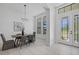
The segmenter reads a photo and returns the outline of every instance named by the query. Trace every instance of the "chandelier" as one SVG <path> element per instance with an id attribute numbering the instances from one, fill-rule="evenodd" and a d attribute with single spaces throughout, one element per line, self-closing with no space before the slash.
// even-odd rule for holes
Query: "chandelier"
<path id="1" fill-rule="evenodd" d="M 28 20 L 26 16 L 26 6 L 28 5 L 24 5 L 24 17 L 20 19 L 23 20 Z"/>

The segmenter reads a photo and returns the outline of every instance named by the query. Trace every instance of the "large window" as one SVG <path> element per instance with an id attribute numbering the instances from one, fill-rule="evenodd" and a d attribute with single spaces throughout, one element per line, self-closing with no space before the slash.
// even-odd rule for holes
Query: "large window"
<path id="1" fill-rule="evenodd" d="M 69 22 L 68 17 L 63 17 L 61 21 L 61 37 L 63 40 L 67 40 L 68 38 L 69 25 Z"/>
<path id="2" fill-rule="evenodd" d="M 68 12 L 70 11 L 79 9 L 79 3 L 75 3 L 68 5 L 58 9 L 58 14 Z"/>
<path id="3" fill-rule="evenodd" d="M 76 10 L 79 9 L 79 3 L 74 3 L 76 4 L 72 4 L 72 10 Z"/>

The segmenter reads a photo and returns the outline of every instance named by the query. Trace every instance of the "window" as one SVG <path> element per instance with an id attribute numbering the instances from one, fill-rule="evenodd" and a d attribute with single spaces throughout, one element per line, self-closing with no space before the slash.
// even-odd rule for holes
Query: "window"
<path id="1" fill-rule="evenodd" d="M 79 3 L 74 3 L 69 5 L 68 5 L 58 9 L 58 14 L 67 12 L 79 9 Z"/>
<path id="2" fill-rule="evenodd" d="M 72 4 L 72 10 L 76 10 L 79 9 L 79 3 L 74 3 L 76 4 Z"/>
<path id="3" fill-rule="evenodd" d="M 41 34 L 41 18 L 38 18 L 37 21 L 37 34 Z"/>
<path id="4" fill-rule="evenodd" d="M 63 17 L 61 21 L 61 37 L 63 40 L 67 40 L 68 38 L 69 25 L 69 22 L 68 17 Z"/>
<path id="5" fill-rule="evenodd" d="M 65 7 L 65 12 L 71 11 L 72 8 L 71 7 L 73 6 L 69 5 Z"/>
<path id="6" fill-rule="evenodd" d="M 79 40 L 79 15 L 74 15 L 74 41 L 78 42 Z"/>
<path id="7" fill-rule="evenodd" d="M 43 34 L 46 34 L 47 29 L 47 25 L 46 16 L 44 16 L 43 19 Z"/>
<path id="8" fill-rule="evenodd" d="M 60 8 L 58 11 L 59 15 L 61 13 L 64 13 L 64 8 Z"/>

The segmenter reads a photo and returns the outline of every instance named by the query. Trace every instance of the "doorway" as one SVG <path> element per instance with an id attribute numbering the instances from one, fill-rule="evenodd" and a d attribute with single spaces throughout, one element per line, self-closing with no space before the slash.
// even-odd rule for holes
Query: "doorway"
<path id="1" fill-rule="evenodd" d="M 56 25 L 56 33 L 57 39 L 56 37 L 57 41 L 56 39 L 57 42 L 65 44 L 79 47 L 79 12 L 78 7 L 77 8 L 75 11 L 73 7 L 72 9 L 72 7 L 74 4 L 71 4 L 65 7 L 61 8 L 62 9 L 57 11 L 59 11 L 57 16 Z M 79 6 L 77 5 L 79 4 L 75 4 L 76 6 Z M 70 9 L 69 10 L 69 8 L 70 8 Z"/>

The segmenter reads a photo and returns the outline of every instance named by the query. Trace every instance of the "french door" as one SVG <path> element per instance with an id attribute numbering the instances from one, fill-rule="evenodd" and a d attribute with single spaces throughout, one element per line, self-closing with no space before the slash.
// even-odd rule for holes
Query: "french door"
<path id="1" fill-rule="evenodd" d="M 73 11 L 72 15 L 73 21 L 73 45 L 79 47 L 79 11 L 77 10 L 78 11 Z"/>
<path id="2" fill-rule="evenodd" d="M 59 39 L 57 39 L 59 43 L 60 42 L 66 44 L 72 45 L 70 44 L 72 44 L 73 36 L 73 32 L 72 34 L 73 30 L 72 27 L 73 29 L 72 25 L 73 26 L 72 22 L 73 23 L 71 11 L 70 13 L 66 13 L 58 15 L 59 17 L 58 16 L 59 21 L 58 19 L 58 24 L 57 24 L 59 29 L 58 30 L 59 35 L 58 33 Z"/>
<path id="3" fill-rule="evenodd" d="M 71 45 L 79 47 L 79 11 L 72 11 L 74 12 L 70 12 L 58 15 L 57 26 L 57 34 L 58 32 L 57 37 L 58 35 L 57 41 L 61 43 L 68 44 L 66 45 Z"/>

